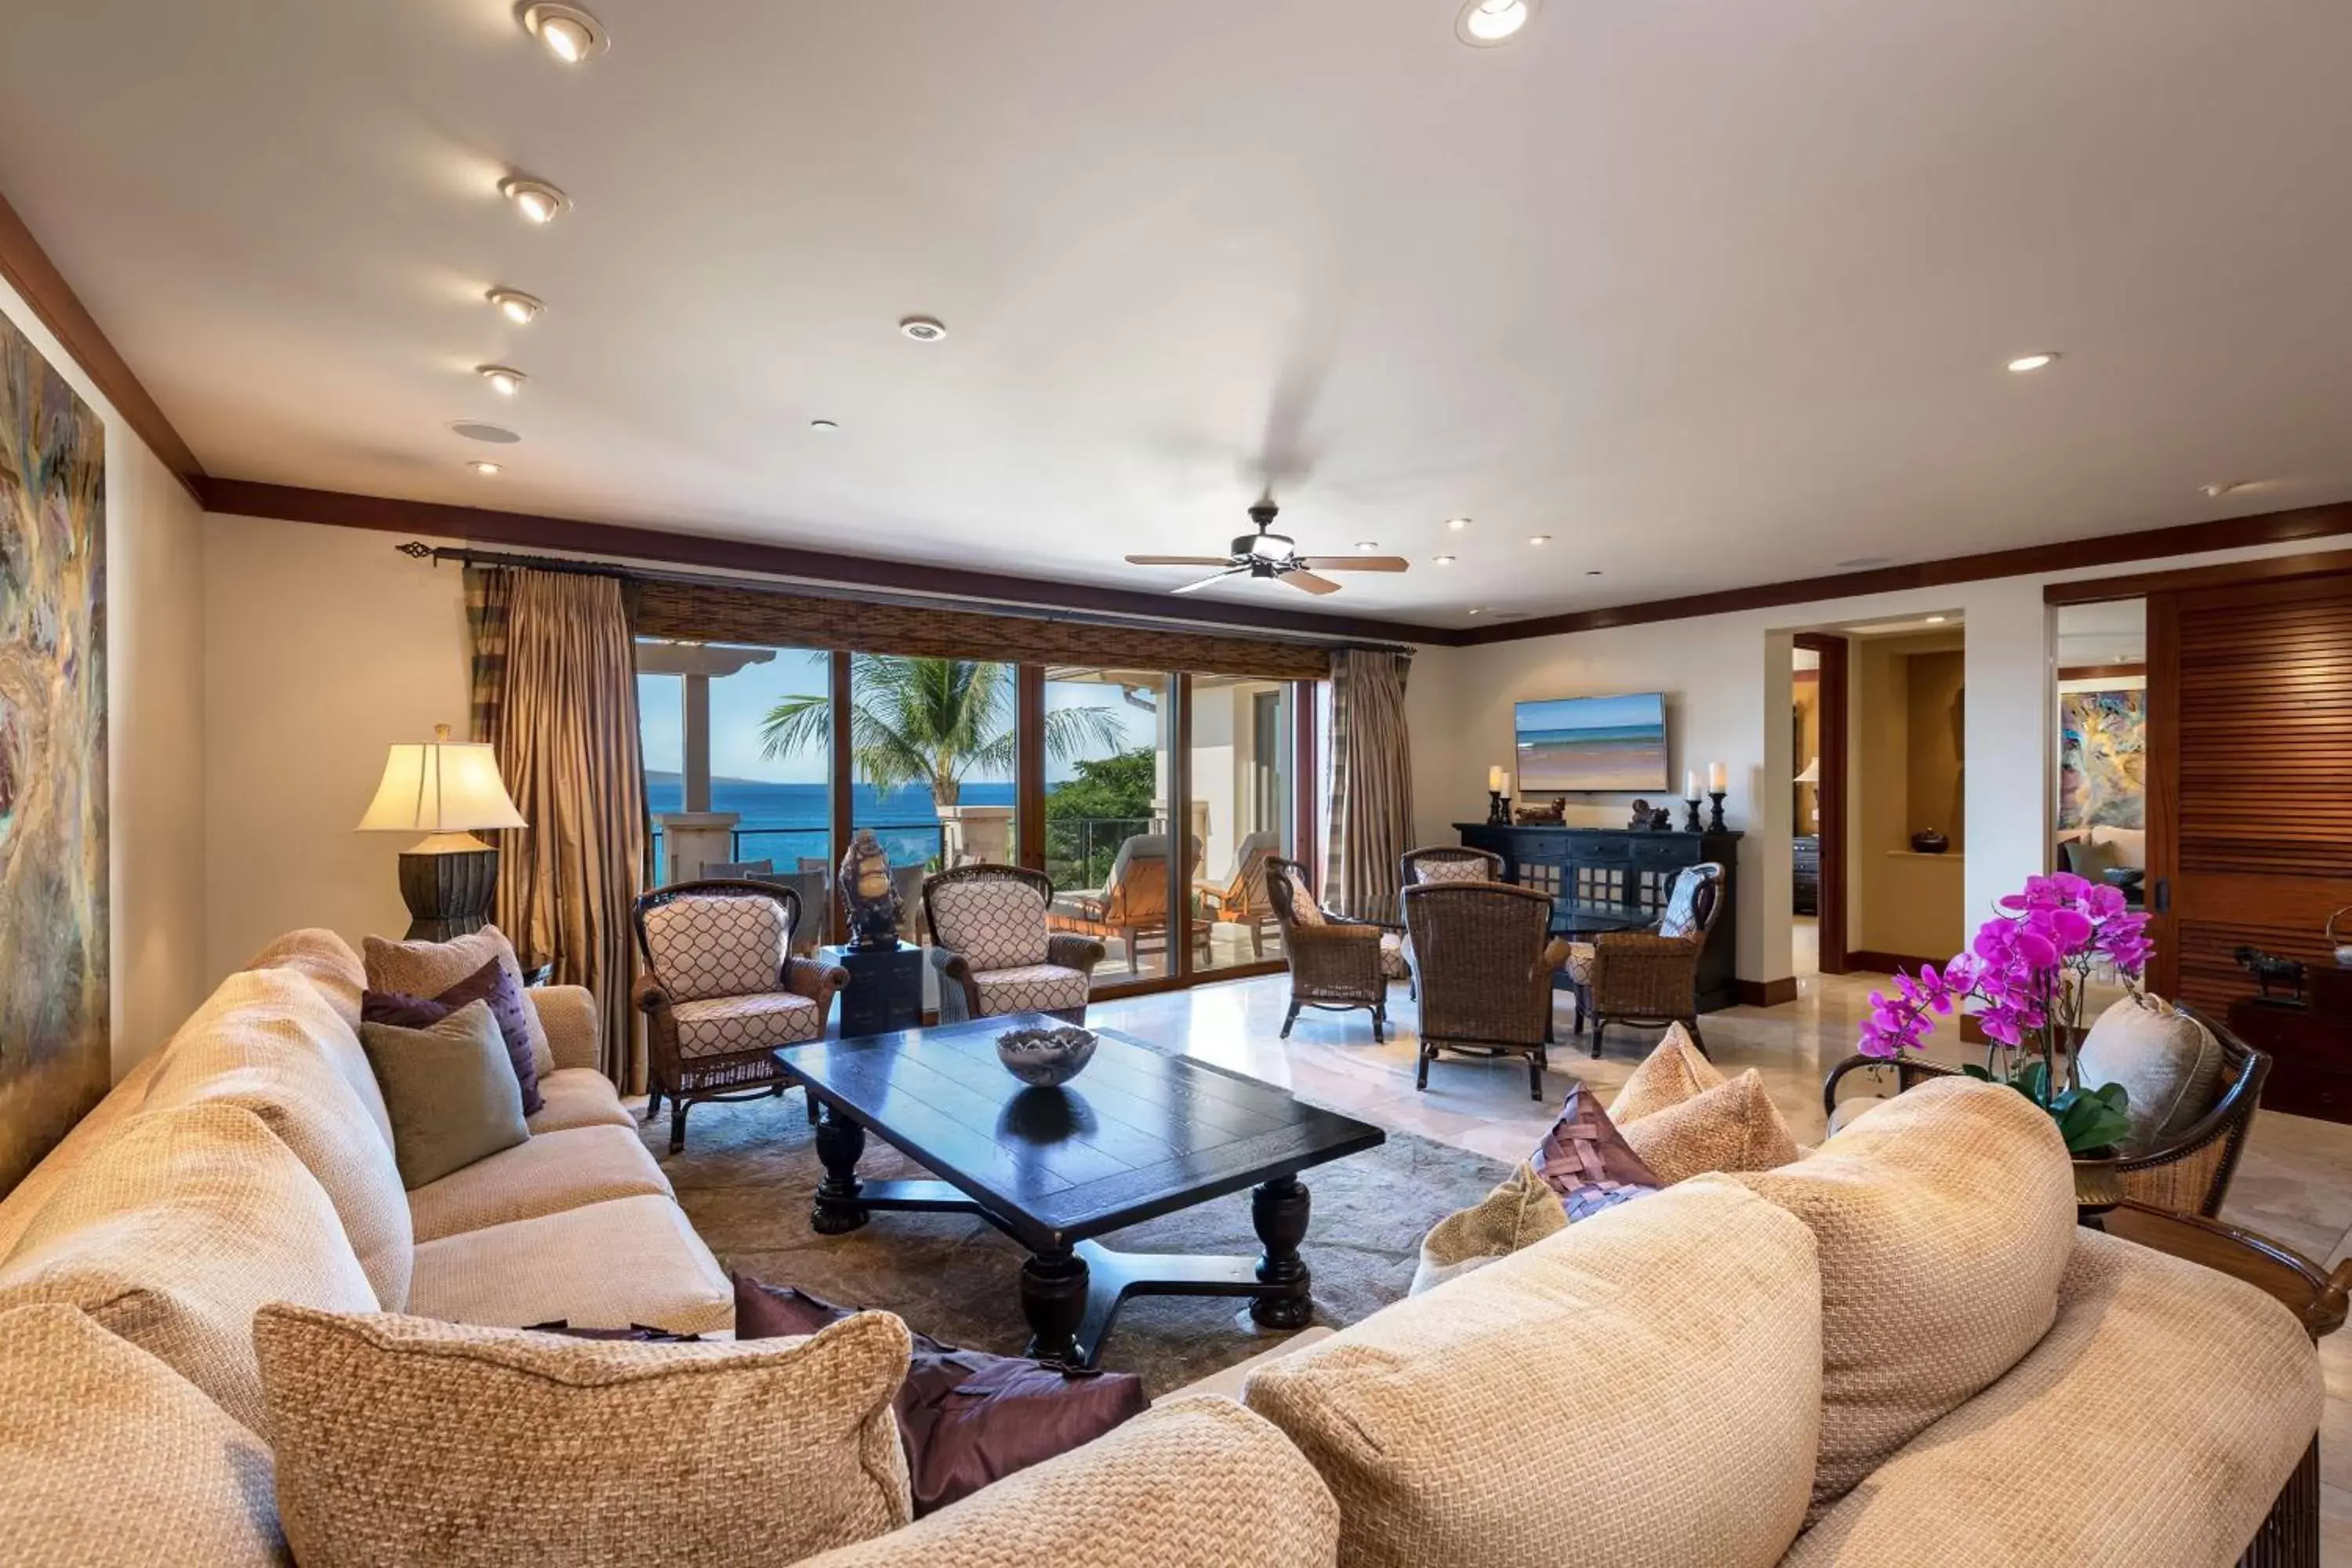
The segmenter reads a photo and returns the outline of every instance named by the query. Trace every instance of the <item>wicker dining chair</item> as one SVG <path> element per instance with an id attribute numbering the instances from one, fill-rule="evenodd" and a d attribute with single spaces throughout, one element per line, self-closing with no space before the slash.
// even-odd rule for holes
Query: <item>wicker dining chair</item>
<path id="1" fill-rule="evenodd" d="M 1400 906 L 1398 921 L 1401 928 L 1405 924 L 1402 897 L 1402 889 L 1417 885 L 1472 881 L 1501 882 L 1505 880 L 1503 858 L 1496 852 L 1463 846 L 1438 846 L 1421 847 L 1405 852 L 1400 858 Z M 1418 999 L 1418 984 L 1410 932 L 1404 931 L 1400 953 L 1405 971 L 1409 996 Z"/>
<path id="2" fill-rule="evenodd" d="M 1528 1058 L 1531 1098 L 1541 1101 L 1549 1047 L 1553 1043 L 1553 976 L 1566 960 L 1569 942 L 1550 936 L 1551 899 L 1540 890 L 1496 882 L 1422 883 L 1404 889 L 1402 897 L 1420 972 L 1420 1047 L 1415 1089 L 1425 1089 L 1430 1064 L 1442 1049 L 1493 1057 L 1518 1053 Z"/>
<path id="3" fill-rule="evenodd" d="M 1091 936 L 1049 930 L 1048 912 L 1054 897 L 1051 880 L 1043 871 L 997 863 L 974 863 L 929 875 L 922 884 L 919 900 L 935 944 L 928 952 L 939 977 L 940 1022 L 947 1023 L 1025 1011 L 1046 1012 L 1073 1023 L 1084 1023 L 1093 972 L 1107 952 L 1103 943 Z"/>
<path id="4" fill-rule="evenodd" d="M 2222 1063 L 2212 1103 L 2192 1125 L 2154 1148 L 2131 1152 L 2120 1162 L 2125 1196 L 2167 1211 L 2218 1217 L 2243 1151 L 2273 1058 L 2243 1042 L 2225 1027 L 2182 1006 L 2178 1010 L 2201 1023 L 2221 1047 Z M 1852 1117 L 1840 1118 L 1841 1107 L 1885 1096 L 1840 1096 L 1840 1087 L 1865 1071 L 1884 1089 L 1884 1073 L 1893 1072 L 1896 1094 L 1934 1078 L 1955 1076 L 1961 1069 L 1911 1057 L 1892 1061 L 1855 1055 L 1837 1064 L 1823 1081 L 1823 1106 L 1835 1129 Z"/>
<path id="5" fill-rule="evenodd" d="M 1598 932 L 1592 942 L 1570 943 L 1566 966 L 1577 996 L 1579 1025 L 1589 1030 L 1591 1056 L 1602 1055 L 1604 1030 L 1611 1023 L 1659 1028 L 1681 1022 L 1703 1056 L 1706 1048 L 1698 1020 L 1696 988 L 1698 963 L 1729 895 L 1723 865 L 1702 861 L 1678 871 L 1658 923 L 1644 931 Z"/>
<path id="6" fill-rule="evenodd" d="M 1326 911 L 1312 894 L 1305 866 L 1292 860 L 1272 856 L 1267 860 L 1266 886 L 1274 905 L 1291 981 L 1291 994 L 1280 1037 L 1287 1038 L 1303 1005 L 1328 1011 L 1370 1010 L 1376 1044 L 1385 1040 L 1387 975 L 1383 950 L 1392 952 L 1402 939 L 1378 923 L 1344 918 Z"/>
<path id="7" fill-rule="evenodd" d="M 688 1110 L 693 1104 L 778 1096 L 788 1086 L 774 1056 L 779 1047 L 823 1037 L 835 995 L 850 978 L 843 968 L 791 954 L 791 940 L 802 916 L 799 897 L 790 888 L 737 879 L 693 880 L 654 889 L 635 900 L 630 914 L 642 966 L 633 998 L 646 1018 L 649 1051 L 647 1121 L 654 1120 L 666 1098 L 672 1103 L 670 1152 L 683 1150 Z"/>

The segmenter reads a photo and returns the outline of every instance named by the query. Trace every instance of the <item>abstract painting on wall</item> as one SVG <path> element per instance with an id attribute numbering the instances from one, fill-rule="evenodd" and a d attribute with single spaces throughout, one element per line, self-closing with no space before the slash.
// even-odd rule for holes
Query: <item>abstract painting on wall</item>
<path id="1" fill-rule="evenodd" d="M 2096 826 L 2139 829 L 2145 826 L 2145 691 L 2140 689 L 2066 691 L 2060 694 L 2061 740 L 2058 826 L 2063 830 Z"/>
<path id="2" fill-rule="evenodd" d="M 110 1081 L 108 759 L 103 424 L 20 331 L 0 317 L 0 1193 L 5 1193 L 104 1094 Z"/>

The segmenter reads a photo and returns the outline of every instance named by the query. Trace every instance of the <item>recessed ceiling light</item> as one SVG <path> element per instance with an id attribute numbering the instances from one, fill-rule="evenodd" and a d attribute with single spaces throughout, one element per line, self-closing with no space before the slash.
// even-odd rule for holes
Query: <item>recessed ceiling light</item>
<path id="1" fill-rule="evenodd" d="M 921 342 L 934 342 L 947 336 L 947 328 L 936 319 L 921 316 L 905 318 L 898 324 L 898 330 L 908 338 Z"/>
<path id="2" fill-rule="evenodd" d="M 500 182 L 499 189 L 528 221 L 537 225 L 548 224 L 571 208 L 571 199 L 560 189 L 544 181 L 522 176 L 509 176 Z"/>
<path id="3" fill-rule="evenodd" d="M 1551 541 L 1551 536 L 1548 534 L 1540 534 L 1528 537 L 1528 542 L 1531 545 L 1539 546 L 1547 544 Z"/>
<path id="4" fill-rule="evenodd" d="M 1484 613 L 1483 607 L 1471 607 L 1466 612 L 1469 616 L 1475 616 Z"/>
<path id="5" fill-rule="evenodd" d="M 1486 47 L 1505 43 L 1524 29 L 1539 0 L 1466 0 L 1457 17 L 1456 33 L 1461 41 L 1473 47 Z"/>
<path id="6" fill-rule="evenodd" d="M 1873 555 L 1851 558 L 1834 563 L 1834 568 L 1838 570 L 1852 570 L 1871 569 L 1886 566 L 1892 563 L 1889 557 Z"/>
<path id="7" fill-rule="evenodd" d="M 1439 566 L 1449 566 L 1454 563 L 1456 558 L 1451 554 L 1439 554 L 1433 558 L 1433 563 Z"/>
<path id="8" fill-rule="evenodd" d="M 2057 351 L 2039 351 L 2011 359 L 2005 367 L 2011 373 L 2022 374 L 2033 372 L 2046 367 L 2063 357 Z"/>
<path id="9" fill-rule="evenodd" d="M 530 324 L 544 309 L 543 302 L 533 296 L 512 289 L 499 288 L 488 290 L 486 299 L 510 321 L 518 324 Z"/>
<path id="10" fill-rule="evenodd" d="M 568 4 L 537 3 L 525 5 L 520 13 L 520 24 L 557 58 L 566 64 L 577 64 L 604 54 L 610 47 L 610 34 L 596 18 L 584 10 Z"/>
<path id="11" fill-rule="evenodd" d="M 521 439 L 519 434 L 508 428 L 479 421 L 460 420 L 450 422 L 446 426 L 451 432 L 469 440 L 502 445 L 519 443 Z"/>
<path id="12" fill-rule="evenodd" d="M 2200 487 L 2201 493 L 2210 499 L 2217 499 L 2246 489 L 2258 487 L 2270 482 L 2263 480 L 2247 480 L 2210 483 Z"/>
<path id="13" fill-rule="evenodd" d="M 1586 569 L 1584 574 L 1590 577 L 1595 577 L 1602 575 L 1603 574 L 1601 569 Z"/>
<path id="14" fill-rule="evenodd" d="M 477 473 L 486 477 L 494 477 L 502 472 L 502 466 L 497 462 L 478 459 L 470 461 L 467 466 Z"/>
<path id="15" fill-rule="evenodd" d="M 523 373 L 511 367 L 494 364 L 484 364 L 477 367 L 477 373 L 490 384 L 494 390 L 509 397 L 516 395 L 529 377 Z"/>
<path id="16" fill-rule="evenodd" d="M 1941 615 L 1931 615 L 1925 617 L 1926 623 L 1929 625 L 1937 625 L 1945 624 L 1948 620 L 1948 616 Z"/>
<path id="17" fill-rule="evenodd" d="M 838 429 L 838 423 L 829 419 L 818 418 L 810 420 L 810 429 L 821 432 L 831 432 Z"/>
<path id="18" fill-rule="evenodd" d="M 1377 541 L 1360 540 L 1355 542 L 1353 547 L 1357 552 L 1368 553 L 1378 551 L 1380 546 Z"/>
<path id="19" fill-rule="evenodd" d="M 1455 517 L 1446 520 L 1445 525 L 1449 531 L 1458 532 L 1466 530 L 1470 525 L 1472 520 L 1466 517 Z"/>

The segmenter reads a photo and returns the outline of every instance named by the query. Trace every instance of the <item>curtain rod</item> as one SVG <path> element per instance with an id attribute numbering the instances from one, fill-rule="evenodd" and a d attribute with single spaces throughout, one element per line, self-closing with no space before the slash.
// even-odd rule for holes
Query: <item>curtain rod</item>
<path id="1" fill-rule="evenodd" d="M 620 579 L 796 595 L 846 602 L 919 608 L 964 607 L 962 603 L 929 596 L 772 578 L 749 577 L 620 565 L 615 563 L 434 545 L 413 540 L 394 547 L 411 559 L 613 577 Z M 1414 645 L 1301 632 L 1207 626 L 1194 622 L 991 601 L 970 601 L 969 613 L 1123 628 L 1386 652 L 1411 652 Z"/>

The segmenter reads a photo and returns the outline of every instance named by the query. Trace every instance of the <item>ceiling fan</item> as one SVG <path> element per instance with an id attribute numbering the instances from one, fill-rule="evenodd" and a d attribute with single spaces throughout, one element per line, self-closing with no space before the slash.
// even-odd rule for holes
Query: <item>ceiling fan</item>
<path id="1" fill-rule="evenodd" d="M 1404 572 L 1410 563 L 1402 557 L 1371 555 L 1304 556 L 1297 553 L 1291 537 L 1269 531 L 1279 510 L 1269 498 L 1248 509 L 1258 532 L 1234 537 L 1228 556 L 1127 555 L 1124 560 L 1132 566 L 1218 567 L 1207 576 L 1170 590 L 1175 594 L 1192 593 L 1234 575 L 1280 581 L 1318 595 L 1337 592 L 1342 585 L 1318 574 L 1326 572 Z"/>

